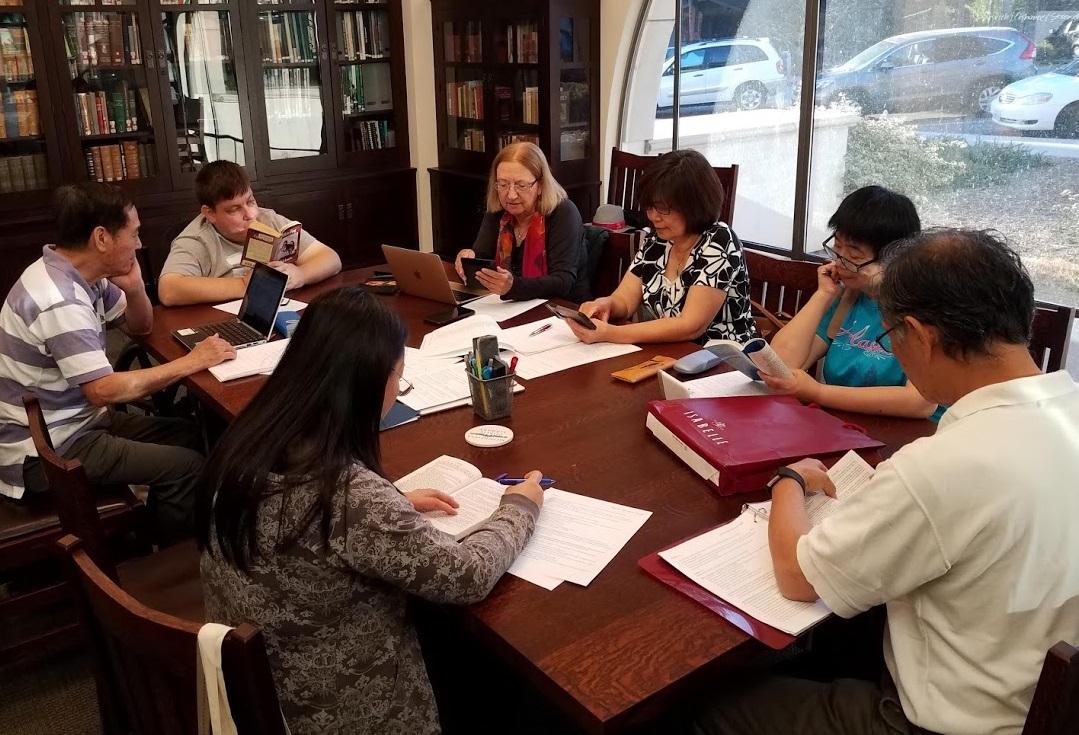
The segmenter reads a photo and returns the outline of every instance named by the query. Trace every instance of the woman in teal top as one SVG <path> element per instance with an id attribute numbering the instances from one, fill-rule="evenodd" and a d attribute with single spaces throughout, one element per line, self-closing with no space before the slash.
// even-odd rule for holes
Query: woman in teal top
<path id="1" fill-rule="evenodd" d="M 787 325 L 772 338 L 772 347 L 792 370 L 791 379 L 764 378 L 773 391 L 792 394 L 805 401 L 840 410 L 904 417 L 932 417 L 937 409 L 910 384 L 897 359 L 890 352 L 890 338 L 877 339 L 884 331 L 876 299 L 883 252 L 890 243 L 919 232 L 920 222 L 913 203 L 907 197 L 878 186 L 868 186 L 848 194 L 828 223 L 834 232 L 822 246 L 832 260 L 818 269 L 818 290 Z M 816 380 L 805 371 L 823 358 L 822 383 Z"/>

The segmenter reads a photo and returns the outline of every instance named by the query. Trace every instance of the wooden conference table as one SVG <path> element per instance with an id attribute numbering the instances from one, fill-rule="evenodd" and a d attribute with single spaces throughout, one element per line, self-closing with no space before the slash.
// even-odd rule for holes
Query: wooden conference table
<path id="1" fill-rule="evenodd" d="M 678 358 L 698 348 L 692 343 L 648 345 L 642 351 L 524 382 L 525 391 L 514 396 L 513 417 L 500 422 L 514 429 L 515 440 L 503 448 L 481 449 L 469 446 L 462 437 L 469 427 L 483 423 L 467 406 L 428 416 L 383 434 L 382 448 L 385 470 L 396 478 L 445 453 L 477 465 L 489 477 L 500 472 L 519 474 L 536 467 L 557 480 L 560 488 L 652 511 L 653 515 L 587 589 L 566 582 L 550 592 L 507 574 L 484 602 L 460 610 L 464 626 L 587 733 L 620 732 L 674 706 L 706 678 L 757 655 L 764 648 L 712 612 L 663 585 L 638 568 L 639 558 L 735 516 L 747 497 L 720 498 L 698 476 L 651 437 L 645 426 L 646 402 L 662 398 L 658 379 L 631 385 L 611 379 L 610 373 L 660 354 Z M 183 349 L 170 335 L 172 330 L 222 319 L 223 313 L 208 306 L 156 308 L 154 331 L 141 342 L 158 361 L 182 356 Z M 229 421 L 245 407 L 266 379 L 258 376 L 222 384 L 206 371 L 189 377 L 185 383 L 208 406 Z M 929 421 L 847 415 L 893 450 L 935 429 Z M 400 295 L 378 297 L 401 314 L 410 329 L 408 345 L 417 346 L 429 327 L 421 319 L 441 306 L 431 301 Z M 345 272 L 325 282 L 289 295 L 306 302 L 325 290 L 361 282 L 371 269 Z M 511 325 L 540 319 L 547 314 L 535 309 L 511 321 Z"/>

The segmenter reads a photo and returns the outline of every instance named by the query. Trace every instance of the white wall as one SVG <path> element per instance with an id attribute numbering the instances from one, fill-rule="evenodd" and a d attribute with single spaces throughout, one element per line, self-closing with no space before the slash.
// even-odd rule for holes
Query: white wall
<path id="1" fill-rule="evenodd" d="M 435 96 L 434 58 L 430 0 L 403 0 L 404 34 L 411 163 L 417 170 L 417 192 L 420 248 L 429 252 L 433 247 L 430 181 L 427 169 L 438 165 Z M 646 0 L 601 0 L 600 53 L 600 133 L 599 148 L 601 180 L 606 181 L 610 149 L 617 145 L 619 136 L 618 125 L 624 74 L 632 52 L 633 34 L 640 9 Z"/>

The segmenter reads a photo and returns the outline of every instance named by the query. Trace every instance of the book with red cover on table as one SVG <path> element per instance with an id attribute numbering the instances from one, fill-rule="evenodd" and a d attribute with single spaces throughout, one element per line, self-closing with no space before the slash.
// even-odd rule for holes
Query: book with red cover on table
<path id="1" fill-rule="evenodd" d="M 779 466 L 806 457 L 833 459 L 849 450 L 874 450 L 884 445 L 867 435 L 861 428 L 843 421 L 814 406 L 805 406 L 791 396 L 768 395 L 652 401 L 648 405 L 647 427 L 655 437 L 723 495 L 762 489 Z M 875 460 L 875 452 L 865 455 Z"/>

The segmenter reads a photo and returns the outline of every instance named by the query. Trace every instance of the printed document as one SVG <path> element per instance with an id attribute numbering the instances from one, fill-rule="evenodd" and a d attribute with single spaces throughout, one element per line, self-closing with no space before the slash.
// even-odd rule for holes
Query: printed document
<path id="1" fill-rule="evenodd" d="M 523 301 L 505 301 L 497 294 L 490 294 L 479 299 L 469 302 L 466 306 L 478 314 L 488 316 L 498 322 L 509 320 L 545 303 L 547 299 L 534 299 Z"/>
<path id="2" fill-rule="evenodd" d="M 473 338 L 488 335 L 497 336 L 501 344 L 503 331 L 492 317 L 481 314 L 477 314 L 436 329 L 424 336 L 421 343 L 420 351 L 425 357 L 456 356 L 464 355 L 473 349 Z"/>
<path id="3" fill-rule="evenodd" d="M 767 395 L 771 393 L 764 383 L 753 380 L 737 370 L 688 381 L 680 381 L 665 371 L 659 372 L 664 398 L 668 400 L 691 398 L 720 397 L 751 395 Z"/>
<path id="4" fill-rule="evenodd" d="M 259 374 L 267 374 L 272 373 L 288 346 L 290 340 L 285 338 L 237 350 L 235 358 L 210 368 L 210 373 L 219 381 L 223 382 Z"/>
<path id="5" fill-rule="evenodd" d="M 534 354 L 521 355 L 516 370 L 517 375 L 527 380 L 547 375 L 582 365 L 640 351 L 639 346 L 608 343 L 600 343 L 588 344 L 576 341 L 574 343 L 561 347 Z"/>
<path id="6" fill-rule="evenodd" d="M 242 299 L 214 305 L 214 308 L 238 316 L 242 303 Z M 306 307 L 308 303 L 292 299 L 285 299 L 285 303 L 279 307 L 279 311 L 300 311 Z"/>

